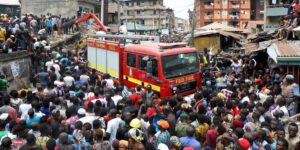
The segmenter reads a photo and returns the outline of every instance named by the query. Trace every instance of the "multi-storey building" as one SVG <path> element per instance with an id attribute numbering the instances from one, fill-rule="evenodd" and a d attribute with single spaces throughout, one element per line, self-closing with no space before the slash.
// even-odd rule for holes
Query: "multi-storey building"
<path id="1" fill-rule="evenodd" d="M 280 25 L 279 22 L 281 16 L 284 16 L 288 14 L 288 3 L 280 3 L 282 4 L 273 3 L 270 1 L 265 0 L 265 6 L 264 4 L 265 9 L 264 20 L 264 30 L 267 31 L 272 31 L 276 30 L 279 26 Z"/>
<path id="2" fill-rule="evenodd" d="M 196 7 L 196 28 L 200 28 L 211 23 L 216 22 L 239 28 L 244 28 L 249 20 L 251 20 L 251 0 L 197 0 Z"/>
<path id="3" fill-rule="evenodd" d="M 163 4 L 163 0 L 127 0 L 122 3 L 122 8 L 121 15 L 120 19 L 122 24 L 131 23 L 141 24 L 141 25 L 149 27 L 157 31 L 163 29 L 168 29 L 172 26 L 169 22 L 174 22 L 169 17 L 175 16 L 171 14 L 170 15 L 170 10 L 166 8 Z"/>
<path id="4" fill-rule="evenodd" d="M 256 21 L 263 21 L 264 19 L 264 4 L 265 0 L 251 0 L 251 20 Z"/>

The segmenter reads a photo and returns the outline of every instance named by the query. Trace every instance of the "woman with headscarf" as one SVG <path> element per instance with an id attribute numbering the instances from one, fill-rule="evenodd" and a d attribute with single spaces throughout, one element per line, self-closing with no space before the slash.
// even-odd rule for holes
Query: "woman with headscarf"
<path id="1" fill-rule="evenodd" d="M 157 138 L 157 147 L 160 143 L 164 143 L 165 144 L 170 148 L 169 139 L 170 141 L 170 134 L 167 129 L 169 128 L 169 123 L 167 121 L 163 120 L 159 120 L 157 123 L 158 125 L 158 129 L 159 127 L 160 132 Z"/>
<path id="2" fill-rule="evenodd" d="M 128 148 L 132 150 L 145 150 L 144 146 L 141 142 L 143 141 L 142 131 L 136 128 L 131 128 L 133 129 L 130 129 L 128 133 L 129 137 Z"/>
<path id="3" fill-rule="evenodd" d="M 180 140 L 177 136 L 173 136 L 171 137 L 170 138 L 170 142 L 171 146 L 170 150 L 181 150 L 181 144 Z"/>

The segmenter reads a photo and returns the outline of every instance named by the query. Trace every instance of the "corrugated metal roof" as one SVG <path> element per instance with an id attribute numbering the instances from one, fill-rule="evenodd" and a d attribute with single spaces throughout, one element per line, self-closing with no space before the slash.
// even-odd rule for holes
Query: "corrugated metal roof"
<path id="1" fill-rule="evenodd" d="M 195 37 L 203 36 L 208 35 L 219 33 L 217 31 L 213 30 L 207 30 L 209 31 L 204 31 L 196 32 L 194 36 Z"/>
<path id="2" fill-rule="evenodd" d="M 0 0 L 0 5 L 20 5 L 19 0 Z"/>
<path id="3" fill-rule="evenodd" d="M 209 24 L 199 29 L 215 30 L 218 29 L 227 29 L 234 28 L 223 24 L 217 23 L 219 22 L 215 22 L 210 24 Z"/>
<path id="4" fill-rule="evenodd" d="M 247 36 L 247 39 L 253 39 L 257 38 L 257 34 L 251 34 Z"/>
<path id="5" fill-rule="evenodd" d="M 243 38 L 243 36 L 238 34 L 233 33 L 224 31 L 220 31 L 219 34 L 220 34 L 227 37 L 229 36 L 233 38 L 238 39 L 238 40 Z"/>
<path id="6" fill-rule="evenodd" d="M 259 44 L 257 43 L 248 43 L 242 46 L 244 47 L 241 48 L 245 49 L 245 52 L 248 53 L 252 52 L 257 51 L 258 47 L 259 49 Z"/>
<path id="7" fill-rule="evenodd" d="M 274 49 L 278 57 L 299 57 L 300 55 L 300 41 L 279 41 L 275 42 L 271 45 Z"/>

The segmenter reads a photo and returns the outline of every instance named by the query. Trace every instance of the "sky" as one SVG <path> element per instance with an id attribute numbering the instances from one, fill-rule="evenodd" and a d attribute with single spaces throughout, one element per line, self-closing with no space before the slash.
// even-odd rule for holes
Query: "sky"
<path id="1" fill-rule="evenodd" d="M 193 10 L 194 2 L 194 0 L 164 0 L 164 5 L 168 8 L 172 8 L 174 10 L 175 16 L 180 18 L 187 19 L 189 18 L 188 12 L 187 14 L 188 9 Z"/>

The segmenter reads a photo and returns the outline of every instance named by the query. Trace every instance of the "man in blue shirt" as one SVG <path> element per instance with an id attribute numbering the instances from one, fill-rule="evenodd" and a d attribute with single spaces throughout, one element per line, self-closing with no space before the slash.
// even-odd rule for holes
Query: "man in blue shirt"
<path id="1" fill-rule="evenodd" d="M 186 135 L 188 136 L 180 138 L 180 142 L 182 143 L 182 148 L 187 147 L 192 147 L 196 150 L 201 150 L 201 144 L 194 138 L 195 128 L 192 126 L 188 126 L 190 127 L 187 127 L 186 131 Z"/>

